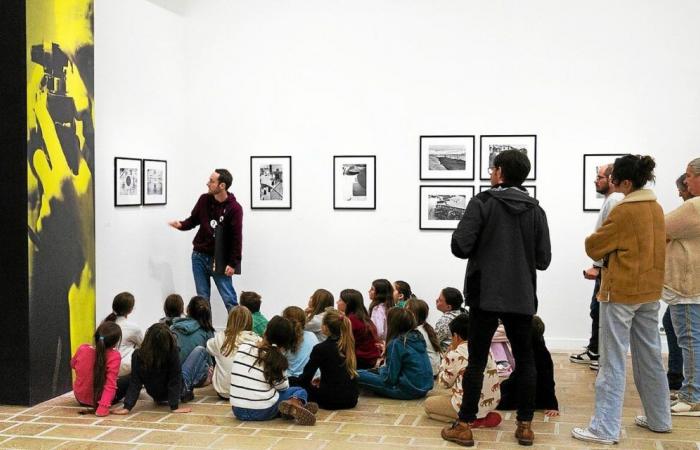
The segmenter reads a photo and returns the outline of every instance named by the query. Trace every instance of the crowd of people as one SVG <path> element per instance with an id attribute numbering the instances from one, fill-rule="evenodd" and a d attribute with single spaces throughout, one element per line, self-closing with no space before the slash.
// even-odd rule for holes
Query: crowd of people
<path id="1" fill-rule="evenodd" d="M 531 423 L 536 408 L 548 416 L 559 415 L 553 363 L 544 341 L 544 323 L 537 315 L 536 271 L 547 269 L 552 259 L 546 212 L 521 186 L 531 168 L 527 156 L 517 151 L 504 151 L 495 158 L 490 172 L 492 188 L 473 197 L 451 240 L 452 255 L 468 260 L 464 291 L 447 286 L 436 295 L 435 308 L 443 314 L 432 326 L 427 320 L 431 306 L 414 295 L 407 281 L 373 280 L 368 292 L 368 306 L 359 290 L 345 288 L 337 297 L 323 288 L 312 293 L 307 305 L 287 307 L 269 320 L 261 313 L 262 296 L 254 291 L 227 298 L 228 318 L 225 330 L 213 329 L 209 299 L 197 294 L 185 306 L 182 297 L 173 293 L 164 300 L 164 317 L 143 332 L 128 317 L 135 307 L 135 297 L 126 291 L 114 297 L 111 313 L 96 328 L 93 345 L 80 345 L 71 362 L 75 372 L 74 397 L 97 415 L 130 414 L 143 388 L 157 403 L 167 403 L 173 413 L 187 413 L 196 388 L 211 384 L 219 397 L 229 400 L 235 418 L 253 422 L 282 417 L 303 425 L 314 425 L 318 409 L 354 409 L 361 392 L 403 400 L 422 399 L 428 417 L 450 423 L 442 431 L 442 438 L 466 446 L 474 445 L 473 428 L 498 426 L 502 420 L 498 410 L 517 410 L 515 436 L 520 445 L 532 445 L 536 438 Z M 593 262 L 583 276 L 595 281 L 591 338 L 584 352 L 571 355 L 570 360 L 597 370 L 594 416 L 588 426 L 573 428 L 572 437 L 602 445 L 619 442 L 624 391 L 627 350 L 631 347 L 634 378 L 644 409 L 634 423 L 655 432 L 671 432 L 671 415 L 700 416 L 700 384 L 696 354 L 700 336 L 700 196 L 700 158 L 691 161 L 677 187 L 686 202 L 665 216 L 652 191 L 646 187 L 654 178 L 655 161 L 649 156 L 626 155 L 599 169 L 595 187 L 605 198 L 595 232 L 585 240 L 585 250 Z M 658 322 L 660 299 L 669 305 L 664 323 L 671 353 L 668 371 L 664 370 Z M 227 264 L 227 276 L 235 270 Z"/>

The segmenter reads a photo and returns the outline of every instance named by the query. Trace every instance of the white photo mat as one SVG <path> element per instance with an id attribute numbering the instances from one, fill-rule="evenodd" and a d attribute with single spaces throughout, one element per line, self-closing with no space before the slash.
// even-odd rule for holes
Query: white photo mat
<path id="1" fill-rule="evenodd" d="M 342 155 L 333 157 L 333 209 L 376 209 L 376 156 L 370 155 L 360 155 L 356 156 L 346 155 Z"/>

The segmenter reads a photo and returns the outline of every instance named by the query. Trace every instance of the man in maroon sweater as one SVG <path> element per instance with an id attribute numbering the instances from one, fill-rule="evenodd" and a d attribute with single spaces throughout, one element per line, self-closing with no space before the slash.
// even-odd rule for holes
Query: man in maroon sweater
<path id="1" fill-rule="evenodd" d="M 228 192 L 232 182 L 232 174 L 227 169 L 216 169 L 211 175 L 207 184 L 208 192 L 200 196 L 189 217 L 182 221 L 173 221 L 169 223 L 173 228 L 185 231 L 200 226 L 193 240 L 192 267 L 197 295 L 210 299 L 210 281 L 212 277 L 228 311 L 237 305 L 237 295 L 232 283 L 232 274 L 241 272 L 242 226 L 242 209 L 233 194 Z"/>

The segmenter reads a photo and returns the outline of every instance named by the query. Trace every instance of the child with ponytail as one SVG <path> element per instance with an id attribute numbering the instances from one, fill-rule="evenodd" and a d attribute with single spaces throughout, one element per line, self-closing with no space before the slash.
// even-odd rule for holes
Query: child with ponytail
<path id="1" fill-rule="evenodd" d="M 417 323 L 416 330 L 420 332 L 426 344 L 427 353 L 431 364 L 433 376 L 437 376 L 439 370 L 441 359 L 441 347 L 436 333 L 432 326 L 426 322 L 429 312 L 429 306 L 425 301 L 415 298 L 410 298 L 406 303 L 406 308 L 413 313 Z"/>
<path id="2" fill-rule="evenodd" d="M 394 289 L 394 294 L 393 294 L 395 306 L 403 308 L 409 300 L 416 297 L 412 291 L 410 285 L 404 281 L 398 280 L 393 283 Z"/>
<path id="3" fill-rule="evenodd" d="M 306 331 L 314 332 L 319 342 L 323 342 L 326 338 L 321 331 L 322 321 L 326 309 L 334 307 L 334 297 L 332 293 L 325 289 L 317 289 L 309 299 L 309 302 L 305 310 L 307 317 L 305 328 Z"/>
<path id="4" fill-rule="evenodd" d="M 355 352 L 355 343 L 352 331 L 352 325 L 349 319 L 345 314 L 334 309 L 329 309 L 325 314 L 322 325 L 322 332 L 328 337 L 325 341 L 315 346 L 299 380 L 300 385 L 306 389 L 310 400 L 318 403 L 321 408 L 333 410 L 354 408 L 357 404 L 359 393 L 356 381 L 357 376 Z M 320 369 L 320 380 L 313 378 Z"/>
<path id="5" fill-rule="evenodd" d="M 119 344 L 122 334 L 121 328 L 113 322 L 103 322 L 97 329 L 94 335 L 94 346 L 84 344 L 79 347 L 71 360 L 71 366 L 75 372 L 75 379 L 73 387 L 75 397 L 80 404 L 94 407 L 96 416 L 107 416 L 110 412 L 109 407 L 124 395 L 123 389 L 118 393 L 117 380 L 121 358 L 115 347 Z"/>
<path id="6" fill-rule="evenodd" d="M 319 342 L 315 334 L 309 331 L 305 331 L 306 317 L 304 310 L 296 306 L 290 306 L 283 310 L 282 316 L 291 322 L 294 327 L 294 337 L 289 349 L 286 353 L 289 365 L 287 372 L 290 384 L 294 386 L 299 385 L 298 380 L 308 362 L 313 349 Z"/>
<path id="7" fill-rule="evenodd" d="M 391 308 L 388 312 L 387 319 L 386 364 L 376 371 L 368 370 L 358 370 L 358 382 L 360 386 L 372 390 L 378 395 L 403 400 L 418 399 L 424 397 L 433 387 L 432 369 L 427 355 L 425 341 L 419 332 L 415 330 L 416 322 L 414 315 L 409 310 L 402 308 Z"/>
<path id="8" fill-rule="evenodd" d="M 143 333 L 140 327 L 132 321 L 127 320 L 128 315 L 132 313 L 135 303 L 135 299 L 132 293 L 126 292 L 121 292 L 114 297 L 112 305 L 112 312 L 103 320 L 116 323 L 121 329 L 122 336 L 118 349 L 121 356 L 121 362 L 119 372 L 120 377 L 128 376 L 131 372 L 131 356 L 135 349 L 139 347 L 143 340 Z"/>
<path id="9" fill-rule="evenodd" d="M 261 421 L 273 419 L 279 415 L 288 418 L 293 418 L 298 425 L 314 425 L 316 420 L 315 414 L 318 410 L 318 405 L 314 403 L 307 403 L 307 391 L 300 387 L 290 387 L 285 372 L 288 367 L 288 362 L 284 352 L 289 349 L 294 337 L 294 327 L 290 321 L 280 316 L 275 316 L 269 321 L 261 342 L 257 344 L 245 342 L 239 346 L 233 360 L 231 376 L 230 401 L 234 416 L 241 421 Z"/>

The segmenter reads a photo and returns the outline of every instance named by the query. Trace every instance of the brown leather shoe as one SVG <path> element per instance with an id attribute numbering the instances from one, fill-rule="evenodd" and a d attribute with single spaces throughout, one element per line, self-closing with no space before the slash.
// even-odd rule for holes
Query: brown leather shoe
<path id="1" fill-rule="evenodd" d="M 534 439 L 534 433 L 531 428 L 531 421 L 517 421 L 517 427 L 515 433 L 515 437 L 520 445 L 529 446 L 533 445 Z"/>
<path id="2" fill-rule="evenodd" d="M 448 441 L 454 442 L 460 445 L 469 447 L 474 446 L 474 441 L 470 423 L 455 421 L 453 424 L 442 429 L 441 434 L 442 438 Z"/>

